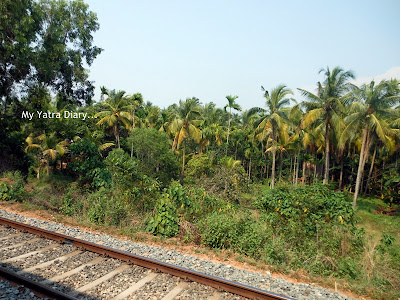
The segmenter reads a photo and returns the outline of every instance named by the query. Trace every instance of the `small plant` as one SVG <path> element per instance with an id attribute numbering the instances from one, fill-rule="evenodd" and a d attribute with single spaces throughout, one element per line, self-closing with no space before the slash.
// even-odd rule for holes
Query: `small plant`
<path id="1" fill-rule="evenodd" d="M 8 179 L 9 181 L 10 182 L 5 181 L 1 181 L 0 184 L 0 199 L 8 201 L 11 200 L 22 202 L 26 196 L 25 183 L 24 179 L 22 175 L 19 171 L 15 171 L 13 172 L 7 172 L 3 174 L 3 177 Z"/>
<path id="2" fill-rule="evenodd" d="M 0 184 L 0 199 L 6 201 L 11 200 L 11 196 L 10 193 L 11 187 L 7 182 L 3 181 L 1 181 Z"/>
<path id="3" fill-rule="evenodd" d="M 166 237 L 170 237 L 178 235 L 179 230 L 179 220 L 176 212 L 176 208 L 169 198 L 167 194 L 164 194 L 160 200 L 159 200 L 154 209 L 153 214 L 148 223 L 147 227 L 147 231 L 155 235 L 161 235 Z"/>
<path id="4" fill-rule="evenodd" d="M 127 218 L 127 212 L 125 207 L 119 198 L 114 196 L 113 194 L 104 188 L 100 188 L 97 192 L 94 193 L 89 196 L 88 201 L 89 206 L 86 213 L 89 220 L 94 223 L 104 225 L 121 225 L 122 221 Z"/>

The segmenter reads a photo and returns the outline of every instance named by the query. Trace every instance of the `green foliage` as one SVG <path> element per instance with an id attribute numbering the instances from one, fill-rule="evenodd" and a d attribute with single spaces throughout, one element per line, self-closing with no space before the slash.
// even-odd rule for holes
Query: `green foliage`
<path id="1" fill-rule="evenodd" d="M 201 188 L 193 186 L 187 186 L 183 187 L 180 183 L 176 181 L 172 181 L 168 189 L 165 189 L 165 193 L 178 209 L 178 214 L 188 221 L 192 222 L 196 221 L 200 219 L 209 213 L 213 211 L 224 210 L 229 209 L 232 207 L 230 204 L 207 193 L 204 188 Z"/>
<path id="2" fill-rule="evenodd" d="M 104 170 L 104 165 L 101 159 L 99 151 L 97 146 L 86 138 L 84 138 L 78 142 L 71 145 L 70 150 L 74 158 L 72 162 L 68 164 L 69 169 L 75 174 L 79 176 L 79 180 L 82 185 L 88 184 L 94 188 L 106 187 L 111 184 L 111 177 L 108 170 Z"/>
<path id="3" fill-rule="evenodd" d="M 128 144 L 132 144 L 142 172 L 148 176 L 156 178 L 164 184 L 167 185 L 171 179 L 176 179 L 178 171 L 178 163 L 176 158 L 170 148 L 168 135 L 164 132 L 160 132 L 153 128 L 137 128 L 132 131 L 128 140 Z"/>
<path id="4" fill-rule="evenodd" d="M 186 196 L 186 192 L 185 188 L 178 182 L 174 181 L 170 184 L 170 186 L 166 191 L 166 192 L 169 196 L 170 199 L 175 203 L 177 207 L 185 208 L 190 207 L 191 203 L 190 198 Z"/>
<path id="5" fill-rule="evenodd" d="M 305 233 L 310 234 L 316 234 L 319 225 L 325 223 L 351 225 L 354 223 L 354 212 L 344 193 L 338 192 L 331 190 L 325 185 L 315 184 L 308 186 L 281 186 L 271 190 L 267 190 L 263 197 L 256 200 L 255 206 L 265 212 L 265 219 L 277 230 L 279 228 L 283 230 L 283 226 L 298 226 L 304 229 Z"/>
<path id="6" fill-rule="evenodd" d="M 19 100 L 11 95 L 16 92 L 16 84 L 20 85 L 20 89 L 27 90 L 45 85 L 53 88 L 64 101 L 64 105 L 68 103 L 81 104 L 81 102 L 88 102 L 93 93 L 93 87 L 88 78 L 88 73 L 84 68 L 84 63 L 91 65 L 96 56 L 101 53 L 101 49 L 92 45 L 93 38 L 92 33 L 96 31 L 99 27 L 95 13 L 89 11 L 87 4 L 80 0 L 74 1 L 62 1 L 4 0 L 0 6 L 0 42 L 1 46 L 0 72 L 4 78 L 0 84 L 0 99 L 13 100 L 16 104 Z"/>
<path id="7" fill-rule="evenodd" d="M 7 172 L 3 174 L 3 177 L 8 179 L 12 182 L 10 184 L 5 181 L 0 181 L 0 199 L 8 201 L 8 200 L 12 200 L 22 202 L 26 196 L 28 194 L 27 193 L 24 186 L 25 186 L 25 181 L 20 171 L 15 171 L 13 172 Z"/>
<path id="8" fill-rule="evenodd" d="M 11 188 L 9 184 L 7 182 L 3 181 L 1 181 L 0 184 L 0 199 L 6 201 L 11 200 L 10 192 Z"/>
<path id="9" fill-rule="evenodd" d="M 170 237 L 177 235 L 179 231 L 179 220 L 177 215 L 175 206 L 168 197 L 168 195 L 164 195 L 159 200 L 156 206 L 155 206 L 153 214 L 148 223 L 147 227 L 147 231 L 155 235 L 160 235 Z"/>
<path id="10" fill-rule="evenodd" d="M 224 212 L 217 211 L 211 214 L 204 220 L 200 222 L 200 226 L 202 233 L 202 242 L 206 245 L 211 247 L 220 249 L 224 248 L 226 249 L 231 248 L 241 253 L 252 257 L 259 258 L 261 254 L 264 245 L 271 236 L 271 231 L 266 226 L 261 223 L 257 222 L 247 214 L 239 214 L 232 211 Z"/>
<path id="11" fill-rule="evenodd" d="M 220 158 L 214 157 L 216 155 L 212 153 L 210 154 L 205 154 L 193 157 L 188 163 L 187 172 L 189 181 L 201 186 L 214 196 L 232 201 L 238 201 L 239 194 L 247 190 L 248 188 L 248 179 L 245 173 L 246 173 L 241 163 L 241 161 L 235 160 L 231 157 L 226 157 L 224 156 Z"/>
<path id="12" fill-rule="evenodd" d="M 123 188 L 124 189 L 131 189 L 135 183 L 139 182 L 141 177 L 138 173 L 138 165 L 136 159 L 132 158 L 122 149 L 113 149 L 108 155 L 104 162 L 111 174 L 112 180 L 115 185 Z"/>
<path id="13" fill-rule="evenodd" d="M 127 215 L 126 207 L 119 197 L 117 197 L 110 191 L 104 188 L 100 188 L 99 190 L 89 195 L 87 202 L 88 207 L 87 208 L 86 214 L 89 220 L 94 223 L 104 225 L 121 225 L 122 221 L 126 219 Z"/>
<path id="14" fill-rule="evenodd" d="M 391 168 L 382 174 L 382 179 L 384 183 L 382 192 L 380 192 L 383 199 L 383 200 L 391 205 L 396 204 L 400 204 L 400 168 Z"/>
<path id="15" fill-rule="evenodd" d="M 213 165 L 213 156 L 209 154 L 203 154 L 201 155 L 196 155 L 191 158 L 188 162 L 186 166 L 186 179 L 190 182 L 194 183 L 200 179 L 209 176 L 213 173 L 214 170 Z"/>
<path id="16" fill-rule="evenodd" d="M 80 191 L 75 189 L 73 185 L 68 188 L 66 193 L 61 200 L 61 204 L 59 209 L 62 214 L 69 216 L 77 215 L 81 215 L 83 212 L 84 203 L 83 199 L 80 199 L 76 194 L 82 195 Z"/>

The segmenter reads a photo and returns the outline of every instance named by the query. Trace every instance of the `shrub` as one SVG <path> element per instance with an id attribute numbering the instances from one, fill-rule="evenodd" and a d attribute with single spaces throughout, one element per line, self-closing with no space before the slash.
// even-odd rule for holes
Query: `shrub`
<path id="1" fill-rule="evenodd" d="M 138 163 L 141 171 L 148 176 L 156 178 L 165 185 L 168 185 L 171 179 L 176 179 L 178 172 L 178 162 L 169 145 L 169 139 L 167 134 L 163 132 L 160 132 L 153 128 L 137 128 L 132 131 L 128 141 L 129 146 L 133 145 L 133 148 L 138 159 Z"/>
<path id="2" fill-rule="evenodd" d="M 204 220 L 200 224 L 202 235 L 202 242 L 206 245 L 211 247 L 220 249 L 225 248 L 230 248 L 245 255 L 255 258 L 260 258 L 262 254 L 263 248 L 266 242 L 271 239 L 272 235 L 271 231 L 263 224 L 252 218 L 249 214 L 237 213 L 231 210 L 226 212 L 218 211 L 211 214 Z"/>
<path id="3" fill-rule="evenodd" d="M 88 207 L 86 213 L 89 220 L 94 223 L 104 225 L 121 225 L 122 221 L 127 218 L 127 211 L 125 206 L 119 197 L 115 197 L 110 191 L 104 188 L 100 188 L 99 190 L 89 195 L 88 200 Z"/>
<path id="4" fill-rule="evenodd" d="M 3 174 L 3 177 L 8 179 L 8 183 L 7 181 L 0 181 L 0 199 L 8 201 L 9 200 L 19 201 L 19 202 L 23 201 L 27 194 L 24 185 L 25 187 L 25 181 L 20 171 L 15 171 L 13 172 L 7 172 Z"/>
<path id="5" fill-rule="evenodd" d="M 113 149 L 108 155 L 104 162 L 110 172 L 112 177 L 112 181 L 114 185 L 119 186 L 123 189 L 131 189 L 135 183 L 137 183 L 140 181 L 138 171 L 138 165 L 136 159 L 132 158 L 122 149 Z"/>
<path id="6" fill-rule="evenodd" d="M 281 186 L 271 190 L 267 190 L 263 197 L 257 199 L 254 205 L 265 213 L 265 219 L 274 227 L 278 229 L 285 227 L 296 227 L 303 228 L 305 233 L 313 235 L 317 233 L 318 225 L 324 223 L 348 225 L 353 225 L 354 221 L 354 211 L 352 208 L 351 203 L 347 201 L 346 194 L 330 190 L 326 185 L 315 184 L 310 186 Z"/>
<path id="7" fill-rule="evenodd" d="M 179 220 L 177 216 L 176 209 L 174 205 L 168 197 L 168 195 L 164 194 L 157 204 L 154 209 L 153 214 L 148 223 L 147 227 L 147 231 L 155 235 L 160 235 L 168 237 L 172 237 L 178 234 L 179 230 Z"/>
<path id="8" fill-rule="evenodd" d="M 84 204 L 82 200 L 77 197 L 74 197 L 74 192 L 76 192 L 73 187 L 70 187 L 67 191 L 67 192 L 61 200 L 60 212 L 65 215 L 69 216 L 78 215 L 82 214 Z"/>
<path id="9" fill-rule="evenodd" d="M 104 169 L 104 165 L 101 159 L 100 153 L 98 148 L 95 143 L 90 142 L 87 138 L 84 138 L 78 142 L 71 145 L 70 148 L 71 152 L 74 157 L 73 161 L 68 164 L 69 170 L 79 177 L 81 185 L 89 184 L 92 188 L 97 189 L 101 187 L 108 187 L 111 182 L 111 177 L 108 173 L 109 171 Z"/>

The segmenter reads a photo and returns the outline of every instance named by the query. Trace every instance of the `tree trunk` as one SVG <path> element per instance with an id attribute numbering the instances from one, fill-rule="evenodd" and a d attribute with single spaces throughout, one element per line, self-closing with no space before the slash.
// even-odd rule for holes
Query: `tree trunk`
<path id="1" fill-rule="evenodd" d="M 367 127 L 363 129 L 362 138 L 362 147 L 361 147 L 359 163 L 357 174 L 355 190 L 353 200 L 353 208 L 357 207 L 356 206 L 356 203 L 360 188 L 360 186 L 363 170 L 363 166 L 364 154 L 367 142 L 367 134 L 368 126 L 365 126 Z"/>
<path id="2" fill-rule="evenodd" d="M 270 188 L 272 189 L 274 188 L 275 178 L 275 162 L 276 156 L 275 139 L 275 131 L 273 128 L 273 139 L 272 144 L 273 142 L 272 149 L 272 153 L 273 157 L 272 162 L 271 181 L 271 185 Z"/>
<path id="3" fill-rule="evenodd" d="M 118 144 L 118 149 L 120 149 L 120 146 L 119 133 L 117 125 L 115 125 L 114 128 L 114 133 L 116 138 L 117 146 Z"/>
<path id="4" fill-rule="evenodd" d="M 135 115 L 136 114 L 132 113 L 132 120 L 133 118 L 132 127 L 132 132 L 135 127 Z M 133 141 L 132 139 L 131 150 L 131 159 L 133 156 Z"/>
<path id="5" fill-rule="evenodd" d="M 306 172 L 306 163 L 304 159 L 303 161 L 303 173 L 302 184 L 303 186 L 305 185 L 306 175 L 307 177 Z"/>
<path id="6" fill-rule="evenodd" d="M 372 172 L 374 167 L 374 163 L 376 155 L 377 146 L 375 145 L 374 151 L 371 163 L 371 166 L 369 172 L 367 181 L 364 191 L 364 195 L 366 194 L 369 186 L 372 175 Z"/>
<path id="7" fill-rule="evenodd" d="M 299 163 L 300 151 L 299 151 L 297 156 L 296 171 L 296 178 L 295 185 L 299 184 L 298 183 L 299 166 Z"/>
<path id="8" fill-rule="evenodd" d="M 184 176 L 185 160 L 185 156 L 186 144 L 186 140 L 184 140 L 183 154 L 182 163 L 182 170 L 180 179 L 180 183 L 183 187 L 184 183 Z"/>
<path id="9" fill-rule="evenodd" d="M 282 172 L 283 160 L 283 151 L 281 148 L 280 157 L 280 162 L 279 177 L 279 181 L 281 181 Z"/>
<path id="10" fill-rule="evenodd" d="M 291 176 L 292 180 L 292 183 L 294 183 L 294 178 L 295 170 L 294 170 L 293 170 L 293 166 L 295 163 L 295 162 L 293 163 L 293 159 L 294 158 L 290 157 L 290 173 L 289 171 L 290 176 L 289 179 Z M 292 169 L 293 171 L 293 172 L 292 174 Z M 296 160 L 296 155 L 295 158 Z"/>
<path id="11" fill-rule="evenodd" d="M 338 188 L 340 192 L 342 188 L 343 177 L 343 174 L 344 160 L 343 154 L 342 153 L 341 162 L 340 176 L 339 179 L 339 186 Z"/>
<path id="12" fill-rule="evenodd" d="M 229 139 L 230 128 L 231 114 L 231 108 L 230 106 L 228 121 L 228 127 L 227 138 L 227 142 L 225 154 L 226 156 L 227 154 Z"/>
<path id="13" fill-rule="evenodd" d="M 323 184 L 328 184 L 329 176 L 329 137 L 329 124 L 328 120 L 326 120 L 325 129 L 325 142 L 326 140 L 325 149 L 325 172 L 323 182 Z"/>
<path id="14" fill-rule="evenodd" d="M 249 174 L 248 175 L 250 181 L 251 178 L 251 158 L 250 156 L 249 167 Z"/>

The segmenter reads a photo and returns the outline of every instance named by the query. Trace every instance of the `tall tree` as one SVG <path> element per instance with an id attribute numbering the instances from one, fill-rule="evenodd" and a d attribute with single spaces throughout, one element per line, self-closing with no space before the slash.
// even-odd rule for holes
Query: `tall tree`
<path id="1" fill-rule="evenodd" d="M 350 90 L 352 86 L 349 82 L 349 79 L 353 79 L 355 77 L 352 71 L 345 71 L 339 67 L 335 67 L 332 71 L 327 66 L 327 70 L 321 68 L 320 73 L 324 71 L 325 79 L 323 83 L 317 82 L 318 94 L 316 95 L 308 91 L 301 89 L 297 89 L 309 100 L 303 104 L 308 111 L 304 117 L 303 122 L 303 128 L 307 127 L 316 122 L 324 124 L 325 130 L 325 167 L 323 183 L 327 185 L 329 178 L 329 167 L 331 128 L 336 127 L 340 125 L 340 115 L 339 111 L 343 110 L 343 105 L 340 99 Z"/>
<path id="2" fill-rule="evenodd" d="M 121 122 L 128 130 L 131 128 L 131 118 L 130 107 L 127 102 L 124 91 L 117 91 L 113 90 L 108 93 L 108 98 L 102 104 L 106 109 L 96 114 L 95 118 L 99 117 L 101 118 L 97 123 L 97 125 L 105 125 L 109 128 L 112 128 L 118 147 L 120 149 L 120 131 L 119 126 Z"/>
<path id="3" fill-rule="evenodd" d="M 228 100 L 228 104 L 226 104 L 224 108 L 226 112 L 227 107 L 228 108 L 229 108 L 228 126 L 227 137 L 227 142 L 225 154 L 227 154 L 227 151 L 229 143 L 229 139 L 231 120 L 232 108 L 238 111 L 239 111 L 243 110 L 241 108 L 235 101 L 238 97 L 238 96 L 227 95 L 226 98 Z"/>
<path id="4" fill-rule="evenodd" d="M 88 73 L 84 67 L 84 63 L 90 66 L 102 49 L 92 45 L 93 39 L 92 35 L 99 27 L 96 14 L 90 11 L 87 4 L 80 0 L 71 1 L 23 0 L 2 0 L 0 6 L 0 102 L 3 107 L 3 114 L 0 114 L 0 118 L 9 115 L 18 115 L 23 108 L 18 95 L 17 91 L 28 91 L 33 86 L 39 85 L 50 88 L 67 102 L 77 105 L 89 102 L 93 94 L 93 87 L 88 78 Z M 9 112 L 10 103 L 15 103 L 16 111 Z"/>
<path id="5" fill-rule="evenodd" d="M 284 85 L 280 85 L 275 88 L 270 93 L 262 87 L 266 101 L 266 105 L 267 109 L 256 107 L 249 110 L 250 115 L 257 112 L 260 113 L 264 113 L 265 115 L 261 117 L 256 126 L 256 132 L 262 131 L 264 136 L 269 136 L 269 131 L 271 132 L 272 144 L 271 150 L 272 154 L 272 163 L 271 184 L 270 186 L 272 190 L 274 188 L 275 178 L 276 152 L 276 147 L 278 136 L 283 127 L 284 120 L 287 120 L 287 117 L 282 109 L 289 104 L 292 99 L 286 97 L 293 94 L 291 90 Z"/>
<path id="6" fill-rule="evenodd" d="M 352 103 L 349 110 L 349 114 L 345 119 L 347 126 L 343 132 L 340 140 L 341 144 L 345 143 L 349 138 L 361 131 L 361 148 L 355 190 L 353 200 L 353 207 L 356 207 L 357 198 L 360 191 L 360 186 L 365 164 L 368 157 L 369 151 L 374 139 L 378 139 L 389 147 L 390 145 L 390 139 L 388 138 L 389 130 L 388 125 L 385 118 L 391 115 L 393 116 L 398 115 L 398 111 L 392 107 L 400 102 L 400 84 L 398 80 L 392 80 L 390 81 L 381 81 L 377 86 L 373 80 L 371 83 L 362 85 L 359 89 L 355 90 L 353 94 L 356 101 Z"/>
<path id="7" fill-rule="evenodd" d="M 180 100 L 176 112 L 176 118 L 171 122 L 170 129 L 175 135 L 173 144 L 171 149 L 178 149 L 183 142 L 182 165 L 182 169 L 180 179 L 180 183 L 183 184 L 184 176 L 185 161 L 186 149 L 186 142 L 187 138 L 192 137 L 197 143 L 201 137 L 201 133 L 199 127 L 203 121 L 201 120 L 200 109 L 200 103 L 198 98 L 192 98 L 185 101 Z"/>

